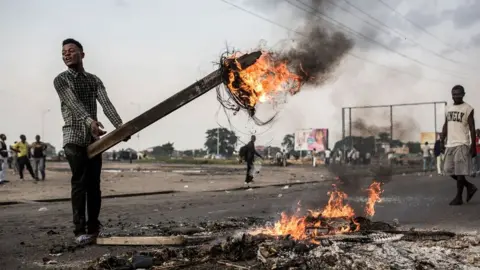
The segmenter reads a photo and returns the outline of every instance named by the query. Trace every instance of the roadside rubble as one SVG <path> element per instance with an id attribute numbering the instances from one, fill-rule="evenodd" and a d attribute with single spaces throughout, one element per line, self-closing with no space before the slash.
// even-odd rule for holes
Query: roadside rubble
<path id="1" fill-rule="evenodd" d="M 163 235 L 184 235 L 192 238 L 210 236 L 207 241 L 192 242 L 180 247 L 155 246 L 125 253 L 120 255 L 106 254 L 95 260 L 88 270 L 113 269 L 265 269 L 396 269 L 480 269 L 480 235 L 457 235 L 451 232 L 435 231 L 398 230 L 394 225 L 383 222 L 371 222 L 367 219 L 358 217 L 356 222 L 361 222 L 364 230 L 358 232 L 323 236 L 313 241 L 297 241 L 288 236 L 253 235 L 249 233 L 250 229 L 260 224 L 257 218 L 233 219 L 222 222 L 206 222 L 197 226 L 190 224 L 169 224 L 170 230 L 161 225 L 155 230 Z"/>

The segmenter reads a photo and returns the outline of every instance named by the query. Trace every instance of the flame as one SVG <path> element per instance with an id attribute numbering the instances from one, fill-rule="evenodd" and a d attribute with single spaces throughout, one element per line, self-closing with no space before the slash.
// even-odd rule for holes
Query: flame
<path id="1" fill-rule="evenodd" d="M 367 190 L 368 192 L 368 199 L 365 207 L 365 211 L 366 215 L 370 217 L 374 215 L 375 213 L 375 206 L 376 202 L 380 202 L 381 200 L 380 195 L 384 192 L 381 188 L 381 183 L 377 182 L 372 182 L 372 183 Z"/>
<path id="2" fill-rule="evenodd" d="M 329 196 L 328 204 L 322 209 L 318 210 L 307 210 L 307 215 L 303 216 L 300 215 L 300 202 L 295 214 L 290 216 L 282 211 L 280 220 L 274 223 L 273 225 L 255 229 L 249 233 L 254 235 L 261 234 L 275 236 L 285 236 L 289 235 L 292 239 L 299 240 L 307 240 L 313 243 L 318 243 L 315 239 L 315 237 L 328 234 L 338 234 L 347 233 L 360 230 L 360 224 L 355 221 L 355 214 L 354 210 L 349 204 L 344 201 L 348 198 L 347 194 L 339 190 L 336 185 L 332 185 L 333 189 L 327 193 Z M 376 202 L 380 201 L 380 194 L 382 193 L 379 182 L 373 182 L 368 189 L 369 195 L 365 210 L 371 217 L 374 213 L 374 206 Z"/>
<path id="3" fill-rule="evenodd" d="M 242 70 L 240 63 L 236 59 L 243 54 L 236 53 L 226 59 L 234 60 L 236 69 L 230 69 L 228 75 L 228 80 L 226 84 L 228 88 L 232 93 L 251 107 L 255 107 L 256 104 L 265 102 L 271 98 L 275 93 L 288 91 L 292 95 L 298 92 L 301 86 L 301 77 L 289 71 L 287 63 L 276 60 L 274 54 L 267 52 L 262 52 L 262 54 L 254 64 Z"/>
<path id="4" fill-rule="evenodd" d="M 330 195 L 329 200 L 326 206 L 321 213 L 322 216 L 328 218 L 352 218 L 355 214 L 353 208 L 349 205 L 344 203 L 344 200 L 348 198 L 347 194 L 338 190 L 337 189 L 336 185 L 333 185 L 334 190 L 327 193 Z"/>

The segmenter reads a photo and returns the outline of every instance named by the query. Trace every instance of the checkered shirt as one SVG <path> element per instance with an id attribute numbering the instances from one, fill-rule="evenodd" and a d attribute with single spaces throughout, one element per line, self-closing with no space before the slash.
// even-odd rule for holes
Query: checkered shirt
<path id="1" fill-rule="evenodd" d="M 108 97 L 106 90 L 101 80 L 95 75 L 85 72 L 77 72 L 69 68 L 68 70 L 61 73 L 54 79 L 54 86 L 59 96 L 61 103 L 61 111 L 65 124 L 62 129 L 63 131 L 63 147 L 67 144 L 73 144 L 81 146 L 87 146 L 93 142 L 90 126 L 93 121 L 97 121 L 97 100 L 98 100 L 105 114 L 110 121 L 116 128 L 122 125 L 122 121 L 115 108 Z"/>

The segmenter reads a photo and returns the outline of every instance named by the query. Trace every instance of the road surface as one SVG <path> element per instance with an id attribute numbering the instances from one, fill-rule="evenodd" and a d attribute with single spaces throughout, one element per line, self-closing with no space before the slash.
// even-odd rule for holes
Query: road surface
<path id="1" fill-rule="evenodd" d="M 332 187 L 330 182 L 292 186 L 287 189 L 280 187 L 267 187 L 250 190 L 240 190 L 228 192 L 191 192 L 123 198 L 104 199 L 101 217 L 106 229 L 127 232 L 146 224 L 164 223 L 168 221 L 198 223 L 202 221 L 223 220 L 229 217 L 240 217 L 277 218 L 280 212 L 295 210 L 299 201 L 304 209 L 313 208 L 322 208 L 328 200 L 327 191 Z M 383 201 L 376 206 L 376 214 L 372 219 L 390 222 L 396 218 L 405 227 L 440 228 L 457 231 L 474 231 L 479 223 L 478 207 L 480 202 L 478 195 L 468 204 L 461 206 L 448 206 L 455 192 L 455 183 L 447 177 L 436 176 L 400 175 L 394 177 L 384 186 Z M 71 229 L 71 208 L 69 202 L 57 202 L 55 203 L 28 203 L 0 207 L 0 269 L 37 269 L 43 258 L 50 255 L 52 247 L 70 242 L 72 238 Z M 63 251 L 62 255 L 55 259 L 59 262 L 80 263 L 94 259 L 106 253 L 119 253 L 130 249 L 125 247 L 112 247 L 92 246 L 73 252 Z M 357 215 L 361 216 L 366 192 L 362 189 L 367 186 L 370 179 L 363 179 L 360 185 L 340 187 L 350 194 L 349 201 L 357 211 Z"/>

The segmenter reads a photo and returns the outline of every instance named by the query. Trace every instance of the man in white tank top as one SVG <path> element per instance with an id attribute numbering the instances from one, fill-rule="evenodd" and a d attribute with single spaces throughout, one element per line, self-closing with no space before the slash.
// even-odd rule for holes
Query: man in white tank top
<path id="1" fill-rule="evenodd" d="M 453 105 L 447 108 L 445 125 L 443 127 L 441 141 L 446 143 L 446 147 L 444 165 L 444 170 L 445 174 L 450 176 L 457 181 L 457 195 L 450 203 L 450 205 L 459 205 L 463 204 L 462 194 L 465 186 L 467 190 L 466 202 L 469 202 L 477 190 L 475 186 L 466 180 L 466 176 L 471 174 L 472 166 L 472 157 L 476 156 L 474 112 L 472 107 L 462 100 L 466 93 L 462 85 L 457 85 L 452 88 L 452 93 Z"/>

